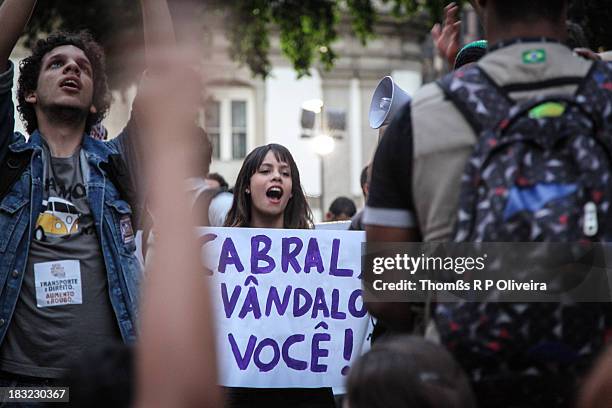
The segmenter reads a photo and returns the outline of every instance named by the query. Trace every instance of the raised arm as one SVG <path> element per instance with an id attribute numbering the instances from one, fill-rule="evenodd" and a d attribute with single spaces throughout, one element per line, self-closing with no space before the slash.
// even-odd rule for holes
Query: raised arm
<path id="1" fill-rule="evenodd" d="M 167 53 L 168 62 L 176 62 L 161 74 L 152 77 L 146 98 L 143 98 L 142 123 L 150 148 L 145 165 L 148 175 L 147 179 L 153 181 L 149 193 L 150 207 L 155 219 L 155 253 L 149 266 L 142 297 L 141 334 L 137 350 L 138 392 L 135 408 L 178 407 L 223 407 L 216 375 L 215 341 L 212 321 L 213 315 L 208 293 L 208 283 L 204 273 L 198 241 L 193 232 L 194 222 L 183 182 L 194 170 L 193 155 L 188 153 L 194 148 L 190 143 L 193 129 L 187 112 L 190 105 L 196 103 L 188 89 L 190 85 L 177 67 L 190 62 Z"/>
<path id="2" fill-rule="evenodd" d="M 147 155 L 146 147 L 147 143 L 142 130 L 142 117 L 140 106 L 143 105 L 149 92 L 147 89 L 150 76 L 155 74 L 156 67 L 164 65 L 160 62 L 169 60 L 164 57 L 164 53 L 175 52 L 176 43 L 172 21 L 166 0 L 140 0 L 142 13 L 145 43 L 146 67 L 151 68 L 151 75 L 143 75 L 140 80 L 136 97 L 133 103 L 129 122 L 119 135 L 108 142 L 109 146 L 121 154 L 133 185 L 137 188 L 142 178 L 142 165 L 143 157 Z M 137 199 L 129 204 L 140 214 L 144 214 L 144 191 L 139 189 Z M 138 217 L 136 224 L 136 229 L 143 229 L 142 218 Z"/>
<path id="3" fill-rule="evenodd" d="M 151 68 L 156 66 L 159 57 L 158 53 L 168 51 L 176 46 L 176 40 L 171 15 L 166 0 L 141 0 L 141 5 L 143 16 L 143 21 L 146 59 L 147 67 Z"/>
<path id="4" fill-rule="evenodd" d="M 2 31 L 0 35 L 0 72 L 5 72 L 8 67 L 8 59 L 17 41 L 21 35 L 31 15 L 37 0 L 5 0 L 0 7 L 0 27 L 2 27 Z"/>

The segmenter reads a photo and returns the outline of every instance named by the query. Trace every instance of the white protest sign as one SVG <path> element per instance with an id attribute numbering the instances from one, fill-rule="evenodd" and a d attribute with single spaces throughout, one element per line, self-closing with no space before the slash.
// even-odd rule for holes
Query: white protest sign
<path id="1" fill-rule="evenodd" d="M 203 261 L 211 278 L 211 301 L 215 311 L 217 346 L 221 385 L 236 387 L 342 387 L 350 365 L 361 353 L 367 333 L 369 319 L 362 298 L 360 277 L 361 269 L 361 245 L 365 233 L 356 231 L 331 231 L 237 228 L 206 228 L 199 230 Z"/>

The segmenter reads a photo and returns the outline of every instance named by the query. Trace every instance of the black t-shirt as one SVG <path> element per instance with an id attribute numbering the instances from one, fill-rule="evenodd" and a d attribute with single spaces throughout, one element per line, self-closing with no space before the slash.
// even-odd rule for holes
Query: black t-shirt
<path id="1" fill-rule="evenodd" d="M 366 225 L 374 225 L 388 227 L 406 228 L 417 227 L 411 187 L 412 173 L 413 142 L 411 112 L 411 106 L 409 102 L 395 117 L 385 132 L 374 155 L 370 188 L 362 222 Z"/>
<path id="2" fill-rule="evenodd" d="M 71 157 L 61 158 L 52 157 L 45 143 L 43 151 L 44 178 L 43 191 L 43 210 L 37 220 L 19 298 L 8 330 L 0 351 L 0 370 L 26 376 L 49 378 L 59 378 L 65 375 L 68 368 L 85 353 L 97 347 L 122 341 L 110 301 L 104 260 L 87 199 L 87 190 L 81 168 L 82 156 L 79 148 Z"/>

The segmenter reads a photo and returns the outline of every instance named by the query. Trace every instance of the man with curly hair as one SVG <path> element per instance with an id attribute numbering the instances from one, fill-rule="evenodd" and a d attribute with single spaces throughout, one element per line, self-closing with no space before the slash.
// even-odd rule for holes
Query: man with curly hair
<path id="1" fill-rule="evenodd" d="M 137 165 L 134 154 L 137 128 L 133 120 L 118 137 L 107 143 L 88 136 L 91 128 L 103 119 L 108 110 L 110 101 L 102 49 L 88 33 L 55 33 L 37 42 L 30 56 L 21 62 L 18 88 L 18 109 L 30 138 L 14 132 L 14 114 L 11 93 L 14 69 L 9 56 L 35 5 L 36 0 L 5 0 L 0 7 L 0 104 L 0 306 L 0 386 L 52 384 L 65 375 L 68 367 L 83 354 L 105 344 L 120 341 L 131 343 L 136 337 L 138 293 L 141 271 L 135 256 L 131 182 Z M 152 45 L 161 46 L 162 39 L 175 42 L 166 0 L 142 0 L 148 63 Z"/>

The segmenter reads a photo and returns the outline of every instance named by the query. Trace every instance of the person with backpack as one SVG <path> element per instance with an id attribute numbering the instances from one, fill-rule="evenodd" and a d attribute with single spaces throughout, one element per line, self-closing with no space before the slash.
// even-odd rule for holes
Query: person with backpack
<path id="1" fill-rule="evenodd" d="M 368 241 L 543 242 L 606 241 L 602 220 L 609 216 L 610 189 L 607 185 L 612 168 L 609 154 L 612 99 L 612 69 L 605 63 L 578 58 L 564 43 L 567 35 L 566 20 L 568 1 L 549 0 L 531 1 L 478 0 L 489 46 L 487 55 L 476 64 L 455 71 L 437 82 L 423 87 L 392 121 L 375 153 L 369 198 L 364 216 Z M 521 304 L 457 303 L 433 305 L 433 315 L 441 341 L 469 374 L 480 406 L 564 406 L 571 402 L 579 379 L 605 344 L 610 312 L 609 304 Z M 369 312 L 392 327 L 401 328 L 411 324 L 413 315 L 409 303 L 368 303 Z M 522 205 L 505 212 L 511 196 L 524 204 L 531 192 L 538 205 Z M 562 193 L 558 186 L 571 183 L 575 188 Z"/>
<path id="2" fill-rule="evenodd" d="M 135 245 L 131 200 L 133 189 L 122 181 L 128 180 L 134 164 L 128 156 L 136 135 L 128 130 L 109 142 L 92 139 L 90 129 L 103 119 L 109 108 L 110 96 L 105 71 L 103 50 L 88 33 L 54 33 L 36 43 L 30 56 L 21 61 L 17 95 L 19 111 L 29 134 L 28 138 L 14 130 L 15 118 L 12 94 L 14 68 L 9 56 L 36 4 L 36 0 L 5 0 L 0 7 L 0 24 L 3 28 L 0 40 L 0 108 L 2 112 L 0 124 L 0 253 L 0 386 L 46 386 L 58 383 L 73 361 L 98 346 L 115 342 L 133 343 L 137 336 L 139 282 L 142 273 L 134 255 Z M 158 47 L 172 46 L 175 37 L 166 0 L 142 0 L 148 67 L 154 66 L 151 52 Z"/>

